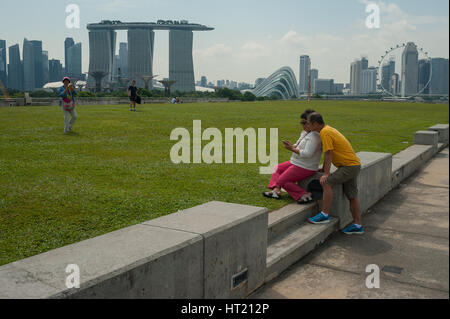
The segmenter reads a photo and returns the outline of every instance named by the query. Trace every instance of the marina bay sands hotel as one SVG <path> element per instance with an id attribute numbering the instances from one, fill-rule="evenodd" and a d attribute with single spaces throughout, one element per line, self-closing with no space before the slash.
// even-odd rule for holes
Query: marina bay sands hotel
<path id="1" fill-rule="evenodd" d="M 190 23 L 186 21 L 159 20 L 155 23 L 123 23 L 119 21 L 104 21 L 100 23 L 88 24 L 89 36 L 89 74 L 101 81 L 103 87 L 108 87 L 112 81 L 113 71 L 113 63 L 115 54 L 117 30 L 128 30 L 128 67 L 127 78 L 135 79 L 138 83 L 142 83 L 142 76 L 149 77 L 153 76 L 153 63 L 155 30 L 169 30 L 169 79 L 177 82 L 172 87 L 173 91 L 187 92 L 195 90 L 195 85 L 193 61 L 193 31 L 210 31 L 215 29 L 203 25 Z"/>

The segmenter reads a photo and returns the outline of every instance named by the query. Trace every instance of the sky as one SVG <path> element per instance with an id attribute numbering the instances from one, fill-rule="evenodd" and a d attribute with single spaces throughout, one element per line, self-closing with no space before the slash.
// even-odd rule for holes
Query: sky
<path id="1" fill-rule="evenodd" d="M 24 38 L 43 41 L 43 49 L 49 52 L 49 58 L 64 60 L 64 38 L 69 37 L 83 44 L 83 72 L 88 72 L 89 48 L 87 24 L 108 20 L 120 20 L 124 22 L 155 22 L 160 19 L 167 20 L 184 20 L 213 27 L 214 31 L 194 32 L 194 68 L 196 81 L 205 75 L 211 83 L 223 79 L 252 83 L 259 77 L 267 77 L 279 68 L 285 66 L 292 67 L 298 79 L 300 55 L 309 55 L 312 61 L 312 68 L 319 69 L 319 78 L 333 79 L 338 83 L 349 83 L 351 62 L 364 56 L 368 58 L 370 66 L 378 66 L 378 62 L 387 49 L 398 44 L 412 41 L 425 50 L 430 57 L 449 57 L 449 5 L 447 0 L 406 0 L 384 1 L 352 0 L 317 0 L 313 1 L 299 0 L 229 0 L 225 1 L 209 0 L 61 0 L 43 0 L 39 1 L 19 0 L 10 1 L 0 0 L 0 39 L 6 40 L 8 47 L 18 43 L 22 51 Z M 168 78 L 168 31 L 155 31 L 154 75 Z M 80 29 L 70 29 L 66 28 L 66 7 L 70 4 L 77 4 L 80 9 Z M 373 3 L 380 7 L 380 29 L 369 29 L 366 25 L 366 6 Z M 126 31 L 118 31 L 118 42 L 126 42 Z"/>

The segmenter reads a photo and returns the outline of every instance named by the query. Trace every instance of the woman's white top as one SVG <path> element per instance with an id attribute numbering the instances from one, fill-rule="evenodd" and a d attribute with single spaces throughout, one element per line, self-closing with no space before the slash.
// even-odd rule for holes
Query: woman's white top
<path id="1" fill-rule="evenodd" d="M 312 130 L 310 133 L 303 131 L 300 138 L 294 146 L 300 150 L 300 154 L 293 153 L 291 159 L 291 163 L 296 166 L 309 170 L 318 171 L 322 153 L 322 145 L 321 141 L 320 134 Z"/>

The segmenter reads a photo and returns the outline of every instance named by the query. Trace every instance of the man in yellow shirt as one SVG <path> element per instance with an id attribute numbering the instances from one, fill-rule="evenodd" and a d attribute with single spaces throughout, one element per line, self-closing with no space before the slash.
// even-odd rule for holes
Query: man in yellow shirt
<path id="1" fill-rule="evenodd" d="M 308 124 L 312 129 L 320 134 L 323 146 L 324 160 L 323 168 L 324 174 L 320 181 L 323 188 L 323 211 L 314 217 L 310 218 L 308 221 L 314 224 L 322 224 L 330 222 L 330 211 L 333 198 L 333 186 L 343 184 L 344 192 L 350 203 L 351 212 L 354 219 L 354 223 L 342 231 L 347 234 L 363 234 L 364 230 L 361 223 L 361 214 L 360 203 L 358 199 L 358 194 L 357 179 L 360 173 L 361 167 L 361 163 L 348 140 L 337 130 L 325 124 L 322 116 L 318 113 L 312 113 L 308 119 Z M 330 175 L 331 164 L 338 168 L 336 172 Z"/>

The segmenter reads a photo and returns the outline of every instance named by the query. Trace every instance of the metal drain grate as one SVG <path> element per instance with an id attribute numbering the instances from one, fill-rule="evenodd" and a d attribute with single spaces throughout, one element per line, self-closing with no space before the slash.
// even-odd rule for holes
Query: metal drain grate
<path id="1" fill-rule="evenodd" d="M 382 269 L 383 272 L 395 273 L 396 274 L 401 274 L 403 270 L 404 269 L 399 267 L 393 266 L 384 266 Z"/>

